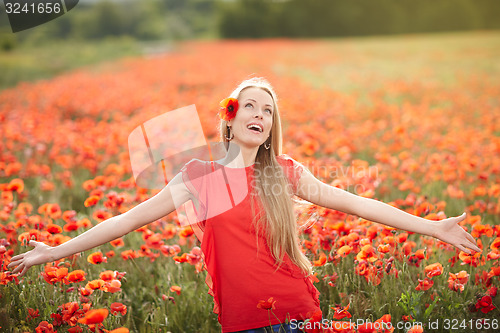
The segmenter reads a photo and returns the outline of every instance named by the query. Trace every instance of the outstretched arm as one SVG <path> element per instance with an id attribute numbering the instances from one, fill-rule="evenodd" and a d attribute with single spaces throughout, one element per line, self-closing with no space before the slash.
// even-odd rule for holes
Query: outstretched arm
<path id="1" fill-rule="evenodd" d="M 365 219 L 387 225 L 396 228 L 425 235 L 431 236 L 453 245 L 459 249 L 467 253 L 471 253 L 470 249 L 481 253 L 481 249 L 477 246 L 474 238 L 461 227 L 457 224 L 466 218 L 465 213 L 460 216 L 449 218 L 439 221 L 431 221 L 408 213 L 384 203 L 376 200 L 355 195 L 344 190 L 328 185 L 315 178 L 310 172 L 304 171 L 301 176 L 296 194 L 306 200 L 318 205 L 328 208 L 359 216 Z"/>
<path id="2" fill-rule="evenodd" d="M 11 262 L 8 266 L 9 268 L 17 266 L 11 273 L 21 272 L 20 276 L 24 275 L 31 266 L 53 261 L 69 256 L 76 253 L 85 251 L 113 240 L 171 213 L 177 207 L 186 202 L 190 197 L 190 193 L 182 181 L 180 172 L 158 193 L 154 196 L 122 214 L 110 218 L 98 224 L 92 228 L 78 236 L 58 246 L 54 247 L 49 246 L 41 242 L 30 241 L 28 245 L 36 247 L 28 252 L 12 257 Z"/>

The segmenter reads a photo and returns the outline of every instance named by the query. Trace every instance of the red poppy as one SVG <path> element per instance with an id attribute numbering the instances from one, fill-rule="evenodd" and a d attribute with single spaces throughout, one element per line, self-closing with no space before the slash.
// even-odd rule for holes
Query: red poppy
<path id="1" fill-rule="evenodd" d="M 58 225 L 54 224 L 49 224 L 46 229 L 49 233 L 54 234 L 60 233 L 62 232 L 62 228 Z"/>
<path id="2" fill-rule="evenodd" d="M 62 282 L 66 284 L 68 284 L 67 277 L 68 273 L 68 269 L 64 267 L 60 268 L 53 266 L 45 266 L 44 272 L 40 272 L 42 276 L 48 283 L 53 284 L 57 282 Z"/>
<path id="3" fill-rule="evenodd" d="M 181 292 L 181 287 L 179 286 L 172 286 L 171 288 L 170 286 L 170 291 L 177 293 L 179 296 Z"/>
<path id="4" fill-rule="evenodd" d="M 424 291 L 429 289 L 433 286 L 434 282 L 434 281 L 428 278 L 423 279 L 425 280 L 418 279 L 419 283 L 419 285 L 414 289 L 419 290 L 420 290 Z"/>
<path id="5" fill-rule="evenodd" d="M 67 279 L 72 282 L 80 282 L 85 280 L 85 275 L 86 273 L 82 270 L 76 270 L 69 273 Z"/>
<path id="6" fill-rule="evenodd" d="M 346 307 L 340 306 L 342 305 L 338 305 L 335 307 L 330 307 L 335 310 L 333 317 L 335 319 L 351 318 L 352 315 L 347 311 L 349 308 L 350 304 L 349 303 Z"/>
<path id="7" fill-rule="evenodd" d="M 125 328 L 126 327 L 122 327 L 115 329 L 109 332 L 110 333 L 129 333 L 129 329 Z"/>
<path id="8" fill-rule="evenodd" d="M 120 313 L 123 315 L 125 315 L 127 311 L 127 307 L 124 304 L 117 302 L 113 303 L 112 303 L 110 307 L 111 309 L 111 313 L 115 315 L 118 313 Z"/>
<path id="9" fill-rule="evenodd" d="M 118 280 L 111 280 L 113 281 L 106 282 L 101 289 L 105 291 L 105 292 L 114 293 L 120 291 L 121 291 L 121 282 Z"/>
<path id="10" fill-rule="evenodd" d="M 15 191 L 19 193 L 24 191 L 24 183 L 22 179 L 16 178 L 14 180 L 13 178 L 7 186 L 6 190 L 9 191 Z"/>
<path id="11" fill-rule="evenodd" d="M 105 285 L 106 282 L 100 279 L 96 279 L 96 280 L 89 281 L 85 287 L 85 289 L 93 290 L 100 289 L 101 289 L 101 287 Z"/>
<path id="12" fill-rule="evenodd" d="M 115 277 L 115 272 L 110 270 L 106 270 L 106 271 L 101 272 L 99 276 L 100 278 L 101 279 L 105 281 L 112 281 Z"/>
<path id="13" fill-rule="evenodd" d="M 90 325 L 88 324 L 97 324 L 101 323 L 107 318 L 109 311 L 106 309 L 93 309 L 95 310 L 90 310 L 86 313 L 84 317 L 78 320 L 79 323 Z"/>
<path id="14" fill-rule="evenodd" d="M 441 264 L 439 263 L 435 263 L 425 267 L 425 271 L 428 277 L 430 278 L 434 276 L 441 275 L 443 271 L 443 268 Z"/>
<path id="15" fill-rule="evenodd" d="M 34 310 L 36 309 L 29 308 L 28 311 L 28 315 L 26 319 L 28 321 L 30 321 L 32 319 L 40 316 L 39 311 L 38 309 Z"/>
<path id="16" fill-rule="evenodd" d="M 90 254 L 87 259 L 88 262 L 94 264 L 99 264 L 103 262 L 107 262 L 107 258 L 103 256 L 104 255 L 100 252 L 97 252 Z"/>
<path id="17" fill-rule="evenodd" d="M 36 333 L 52 333 L 56 332 L 54 329 L 53 325 L 48 323 L 47 321 L 42 321 L 38 326 L 36 329 Z"/>
<path id="18" fill-rule="evenodd" d="M 313 265 L 316 266 L 322 266 L 326 264 L 327 258 L 326 256 L 322 251 L 318 260 L 313 261 Z"/>
<path id="19" fill-rule="evenodd" d="M 272 297 L 270 297 L 267 301 L 261 300 L 258 302 L 257 307 L 258 308 L 266 310 L 275 309 L 275 305 L 276 301 L 272 299 L 274 298 Z"/>
<path id="20" fill-rule="evenodd" d="M 390 244 L 380 244 L 377 248 L 377 250 L 381 253 L 388 253 L 391 249 L 391 248 Z"/>
<path id="21" fill-rule="evenodd" d="M 234 98 L 226 98 L 220 102 L 220 106 L 219 115 L 220 118 L 226 121 L 228 121 L 234 118 L 239 107 L 238 100 Z"/>
<path id="22" fill-rule="evenodd" d="M 87 207 L 94 206 L 100 199 L 100 197 L 96 195 L 92 195 L 86 199 L 84 203 L 85 207 Z"/>
<path id="23" fill-rule="evenodd" d="M 416 326 L 412 326 L 408 332 L 409 333 L 423 333 L 424 331 L 421 325 L 414 325 Z"/>
<path id="24" fill-rule="evenodd" d="M 109 243 L 114 247 L 119 247 L 124 246 L 124 242 L 122 238 L 118 238 L 114 240 Z"/>
<path id="25" fill-rule="evenodd" d="M 352 247 L 348 245 L 343 245 L 345 246 L 341 246 L 337 251 L 337 254 L 342 257 L 346 257 L 352 250 Z"/>
<path id="26" fill-rule="evenodd" d="M 477 309 L 484 313 L 487 313 L 491 311 L 496 308 L 492 303 L 492 299 L 491 296 L 483 296 L 482 298 L 478 300 L 475 306 L 476 306 L 476 310 Z"/>

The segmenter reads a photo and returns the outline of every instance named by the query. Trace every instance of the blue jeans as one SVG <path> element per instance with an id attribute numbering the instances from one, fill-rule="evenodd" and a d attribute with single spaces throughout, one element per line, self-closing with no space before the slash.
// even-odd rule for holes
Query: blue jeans
<path id="1" fill-rule="evenodd" d="M 302 321 L 295 321 L 293 325 L 284 323 L 280 324 L 275 324 L 275 325 L 252 329 L 242 331 L 234 332 L 237 333 L 299 333 L 304 332 L 298 328 L 298 324 L 304 322 Z M 272 326 L 272 331 L 271 329 Z"/>

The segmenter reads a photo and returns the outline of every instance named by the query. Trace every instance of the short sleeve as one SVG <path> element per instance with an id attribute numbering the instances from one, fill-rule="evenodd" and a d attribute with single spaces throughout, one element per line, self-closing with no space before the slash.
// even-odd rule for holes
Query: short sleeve
<path id="1" fill-rule="evenodd" d="M 304 166 L 287 155 L 283 154 L 276 157 L 277 161 L 279 162 L 283 169 L 284 173 L 292 187 L 294 193 L 296 193 L 299 185 L 300 178 L 304 170 Z"/>
<path id="2" fill-rule="evenodd" d="M 182 179 L 187 188 L 196 200 L 200 208 L 193 207 L 195 211 L 196 217 L 197 222 L 203 221 L 206 210 L 206 177 L 204 177 L 207 173 L 207 165 L 202 161 L 196 159 L 192 159 L 182 167 L 180 171 L 182 175 Z M 191 225 L 194 221 L 190 221 Z"/>
<path id="3" fill-rule="evenodd" d="M 180 171 L 182 175 L 182 179 L 184 183 L 188 189 L 195 197 L 199 197 L 199 190 L 200 186 L 196 183 L 196 179 L 200 178 L 202 171 L 200 163 L 195 159 L 193 159 L 187 163 L 182 167 Z"/>

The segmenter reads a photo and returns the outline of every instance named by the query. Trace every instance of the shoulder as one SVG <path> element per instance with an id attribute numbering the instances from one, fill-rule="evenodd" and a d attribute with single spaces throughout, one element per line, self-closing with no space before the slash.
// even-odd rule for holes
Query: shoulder
<path id="1" fill-rule="evenodd" d="M 286 167 L 303 168 L 303 165 L 288 155 L 286 154 L 276 155 L 276 159 L 282 166 Z"/>
<path id="2" fill-rule="evenodd" d="M 275 157 L 278 162 L 283 164 L 284 163 L 289 163 L 294 161 L 289 155 L 285 154 L 280 154 L 282 155 L 276 155 Z"/>
<path id="3" fill-rule="evenodd" d="M 182 169 L 202 168 L 205 168 L 209 166 L 210 165 L 210 161 L 206 161 L 194 158 L 193 158 L 184 165 Z"/>
<path id="4" fill-rule="evenodd" d="M 199 159 L 193 158 L 182 167 L 180 171 L 184 174 L 186 174 L 189 178 L 193 179 L 205 175 L 210 172 L 211 168 L 210 167 L 210 161 L 204 161 Z"/>

